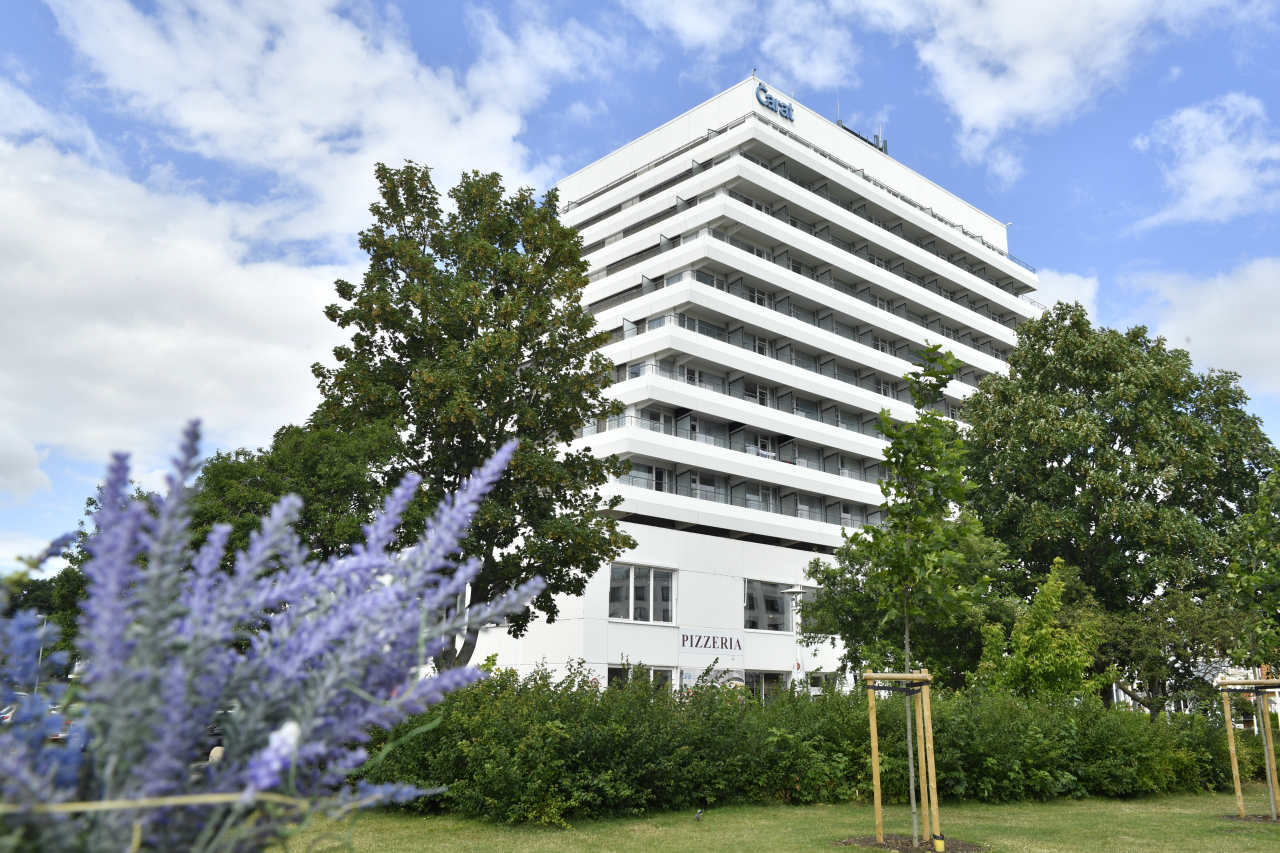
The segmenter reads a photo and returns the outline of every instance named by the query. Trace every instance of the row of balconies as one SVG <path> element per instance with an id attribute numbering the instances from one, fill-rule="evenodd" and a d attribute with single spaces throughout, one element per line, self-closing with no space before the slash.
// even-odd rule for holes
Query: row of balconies
<path id="1" fill-rule="evenodd" d="M 791 416 L 821 423 L 883 442 L 884 438 L 879 431 L 879 411 L 856 411 L 832 400 L 812 399 L 789 388 L 773 386 L 741 376 L 730 379 L 686 363 L 677 368 L 671 359 L 666 363 L 638 362 L 616 366 L 616 383 L 648 377 L 655 377 L 708 392 L 740 400 Z M 896 400 L 910 399 L 905 384 L 881 381 L 868 389 L 876 394 Z M 943 400 L 933 408 L 952 419 L 962 419 L 961 407 Z"/>
<path id="2" fill-rule="evenodd" d="M 743 149 L 735 149 L 719 156 L 704 166 L 708 168 L 738 157 L 786 180 L 936 257 L 1005 292 L 1019 296 L 1013 279 L 1002 281 L 989 277 L 985 266 L 976 267 L 969 264 L 970 256 L 963 254 L 952 254 L 938 249 L 935 238 L 921 239 L 906 233 L 901 222 L 891 224 L 868 212 L 866 202 L 847 202 L 831 194 L 824 184 L 820 186 L 788 170 L 785 161 L 772 166 L 764 160 Z M 711 199 L 717 194 L 722 193 L 819 237 L 885 269 L 901 267 L 907 279 L 920 284 L 920 277 L 905 272 L 905 264 L 901 262 L 892 268 L 889 262 L 876 257 L 867 246 L 858 251 L 845 241 L 817 233 L 818 229 L 793 216 L 787 216 L 785 205 L 779 209 L 776 204 L 760 202 L 730 188 L 720 188 L 688 200 L 677 199 L 676 203 L 620 230 L 585 245 L 581 253 L 585 256 L 674 216 L 682 211 Z M 596 217 L 578 226 L 583 228 L 602 220 Z M 1028 303 L 1044 308 L 1035 300 L 1021 296 Z M 641 195 L 649 197 L 655 192 L 651 190 Z M 687 177 L 695 173 L 691 169 Z M 617 211 L 625 208 L 620 204 Z"/>
<path id="3" fill-rule="evenodd" d="M 669 478 L 653 473 L 629 473 L 616 478 L 619 484 L 641 489 L 751 510 L 836 525 L 850 529 L 859 529 L 868 525 L 879 525 L 882 511 L 861 504 L 809 493 L 786 491 L 767 484 L 748 482 L 731 483 L 731 478 L 724 475 L 700 471 L 684 471 Z M 650 469 L 663 470 L 660 462 Z"/>
<path id="4" fill-rule="evenodd" d="M 871 293 L 870 285 L 864 283 L 861 288 L 836 279 L 830 269 L 819 271 L 812 265 L 792 256 L 793 249 L 789 246 L 766 248 L 742 239 L 731 233 L 742 226 L 734 223 L 726 228 L 701 227 L 673 238 L 660 236 L 658 244 L 633 253 L 589 274 L 589 281 L 597 281 L 645 262 L 664 253 L 704 238 L 717 240 L 739 250 L 856 297 L 859 292 Z M 1022 318 L 1014 313 L 995 313 L 990 308 L 990 303 L 941 286 L 936 279 L 926 279 L 907 271 L 904 262 L 895 262 L 878 257 L 867 250 L 832 236 L 827 228 L 815 230 L 809 225 L 791 217 L 778 216 L 797 229 L 848 253 L 864 262 L 904 279 L 950 302 L 1008 328 L 1015 328 Z M 702 198 L 708 200 L 720 196 L 750 204 L 749 199 L 736 191 L 720 188 Z"/>
<path id="5" fill-rule="evenodd" d="M 1006 251 L 924 206 L 869 175 L 864 170 L 853 167 L 763 117 L 753 113 L 731 123 L 718 131 L 711 131 L 705 136 L 670 153 L 608 185 L 566 205 L 566 213 L 626 182 L 721 134 L 754 118 L 811 151 L 824 160 L 859 178 L 947 228 L 949 234 L 959 234 L 1033 273 L 1035 269 Z M 585 229 L 725 161 L 735 155 L 748 153 L 739 148 L 702 162 L 694 161 L 692 166 L 576 224 L 577 229 Z M 863 217 L 924 249 L 918 240 L 891 226 L 885 227 L 882 220 L 871 213 Z M 813 183 L 797 175 L 797 184 L 814 192 Z M 766 169 L 773 170 L 769 163 L 750 154 L 752 162 Z M 963 262 L 964 254 L 962 250 L 957 258 L 961 268 L 971 272 L 975 269 Z M 937 253 L 953 263 L 950 254 Z M 1032 299 L 1022 297 L 1031 304 L 1042 307 Z M 842 206 L 847 204 L 838 199 L 831 199 Z M 995 281 L 984 273 L 986 281 Z"/>
<path id="6" fill-rule="evenodd" d="M 806 353 L 789 343 L 778 345 L 776 340 L 756 335 L 740 325 L 732 329 L 681 312 L 677 314 L 664 314 L 632 321 L 625 321 L 625 325 L 611 330 L 610 344 L 670 326 L 674 326 L 748 351 L 758 356 L 769 358 L 879 394 L 910 402 L 909 398 L 904 399 L 898 390 L 888 390 L 894 382 L 878 376 L 871 370 L 839 364 L 834 355 Z M 870 329 L 860 331 L 825 317 L 826 325 L 812 324 L 882 353 L 916 364 L 922 363 L 909 344 L 883 338 Z M 971 387 L 977 387 L 980 377 L 974 369 L 966 367 L 955 376 L 957 380 Z"/>
<path id="7" fill-rule="evenodd" d="M 647 433 L 656 433 L 715 447 L 722 448 L 754 457 L 862 482 L 878 482 L 883 478 L 884 468 L 878 460 L 870 460 L 834 449 L 810 445 L 781 436 L 765 435 L 745 425 L 720 423 L 701 415 L 689 414 L 677 417 L 649 409 L 642 416 L 620 415 L 587 424 L 574 433 L 577 439 L 619 430 L 637 430 Z"/>
<path id="8" fill-rule="evenodd" d="M 684 280 L 694 280 L 758 305 L 781 313 L 855 342 L 859 340 L 852 327 L 835 319 L 834 312 L 826 313 L 795 304 L 790 294 L 782 295 L 744 284 L 742 274 L 732 270 L 721 277 L 702 270 L 688 269 L 652 279 L 642 275 L 640 283 L 614 294 L 591 303 L 587 308 L 591 313 L 598 314 Z M 906 307 L 904 302 L 887 299 L 874 292 L 869 285 L 860 290 L 836 278 L 828 270 L 814 280 L 885 312 L 904 319 L 936 334 L 1003 361 L 1008 362 L 1008 351 L 996 348 L 989 340 L 979 343 L 973 332 L 947 326 L 940 317 L 928 320 Z M 908 345 L 892 350 L 876 347 L 913 363 L 919 363 Z"/>

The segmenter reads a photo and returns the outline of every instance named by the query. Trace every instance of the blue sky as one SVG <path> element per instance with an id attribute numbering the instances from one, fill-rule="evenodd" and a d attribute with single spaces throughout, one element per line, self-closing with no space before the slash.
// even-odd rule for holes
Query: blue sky
<path id="1" fill-rule="evenodd" d="M 112 450 L 133 450 L 138 480 L 153 486 L 185 419 L 203 417 L 209 448 L 264 445 L 279 425 L 303 420 L 317 401 L 309 365 L 327 358 L 340 337 L 321 315 L 335 278 L 359 276 L 363 264 L 354 241 L 373 199 L 372 164 L 410 159 L 433 166 L 443 187 L 465 169 L 498 170 L 514 185 L 542 188 L 756 72 L 809 107 L 867 131 L 883 127 L 893 156 L 1005 222 L 1013 252 L 1041 270 L 1043 301 L 1078 298 L 1107 326 L 1145 324 L 1191 352 L 1199 367 L 1237 370 L 1273 437 L 1280 437 L 1280 365 L 1270 349 L 1280 317 L 1280 43 L 1276 0 L 801 0 L 602 0 L 598 2 L 416 3 L 195 0 L 9 0 L 0 6 L 0 492 L 0 570 L 75 523 Z"/>

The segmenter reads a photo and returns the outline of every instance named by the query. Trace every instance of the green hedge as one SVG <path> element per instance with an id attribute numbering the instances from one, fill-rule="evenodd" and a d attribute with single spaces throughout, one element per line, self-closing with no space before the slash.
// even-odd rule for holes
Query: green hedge
<path id="1" fill-rule="evenodd" d="M 401 741 L 382 762 L 364 771 L 370 782 L 408 782 L 426 788 L 448 785 L 447 793 L 410 806 L 503 821 L 566 825 L 568 820 L 702 806 L 731 801 L 833 802 L 871 797 L 868 714 L 865 693 L 781 694 L 763 705 L 738 690 L 701 686 L 678 693 L 651 687 L 643 670 L 637 670 L 627 685 L 599 691 L 585 670 L 577 668 L 557 682 L 543 669 L 521 680 L 510 669 L 449 697 L 428 716 L 412 719 L 390 734 L 395 739 L 439 714 L 442 723 L 431 732 Z M 1225 733 L 1220 724 L 1200 716 L 1177 714 L 1153 723 L 1145 713 L 1104 709 L 1098 700 L 1048 705 L 990 692 L 938 695 L 933 702 L 938 783 L 941 795 L 992 801 L 1224 790 L 1232 785 Z M 900 698 L 877 702 L 885 801 L 904 801 L 907 794 L 904 705 Z M 1262 772 L 1258 739 L 1241 732 L 1237 738 L 1242 774 L 1252 779 Z M 371 753 L 386 742 L 386 733 L 378 733 Z"/>

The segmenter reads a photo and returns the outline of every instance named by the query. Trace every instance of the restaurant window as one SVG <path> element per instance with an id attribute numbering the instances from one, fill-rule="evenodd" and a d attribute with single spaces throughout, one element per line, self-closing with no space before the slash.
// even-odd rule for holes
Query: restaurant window
<path id="1" fill-rule="evenodd" d="M 791 609 L 789 600 L 783 591 L 787 585 L 746 579 L 744 601 L 744 628 L 748 629 L 787 632 L 791 631 Z"/>
<path id="2" fill-rule="evenodd" d="M 787 686 L 787 677 L 784 673 L 764 672 L 757 672 L 747 671 L 745 675 L 746 688 L 760 701 L 767 702 L 785 690 Z"/>
<path id="3" fill-rule="evenodd" d="M 670 623 L 674 621 L 674 571 L 615 564 L 611 566 L 608 617 L 614 619 L 624 619 L 640 622 Z"/>

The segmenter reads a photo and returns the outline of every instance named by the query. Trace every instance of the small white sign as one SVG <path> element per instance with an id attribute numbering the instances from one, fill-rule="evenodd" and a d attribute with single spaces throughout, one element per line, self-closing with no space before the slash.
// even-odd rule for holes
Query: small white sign
<path id="1" fill-rule="evenodd" d="M 698 653 L 725 656 L 739 656 L 743 654 L 743 632 L 739 630 L 680 627 L 680 653 Z"/>

